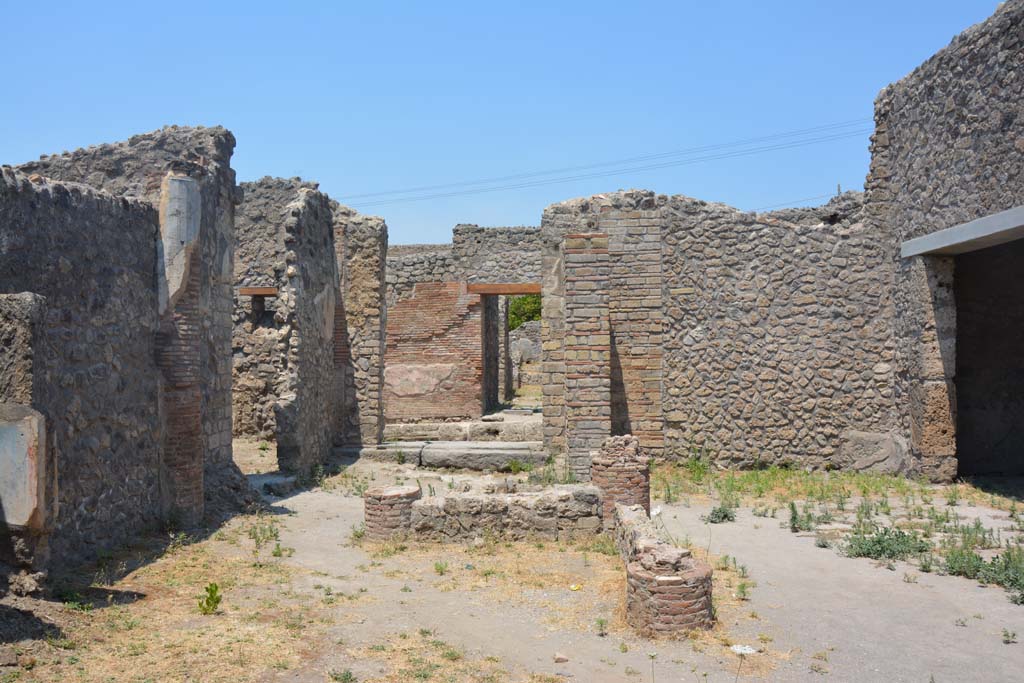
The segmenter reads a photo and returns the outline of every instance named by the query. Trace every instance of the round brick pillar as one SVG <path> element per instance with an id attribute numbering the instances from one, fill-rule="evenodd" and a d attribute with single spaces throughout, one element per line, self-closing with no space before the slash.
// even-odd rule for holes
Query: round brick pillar
<path id="1" fill-rule="evenodd" d="M 627 563 L 627 599 L 626 614 L 627 622 L 640 634 L 646 637 L 684 637 L 689 631 L 712 628 L 714 622 L 712 611 L 712 571 L 710 566 L 702 562 L 695 562 L 684 570 L 668 574 L 659 572 L 657 567 L 647 568 L 640 560 Z"/>
<path id="2" fill-rule="evenodd" d="M 386 540 L 398 535 L 404 535 L 410 531 L 412 507 L 413 503 L 421 497 L 421 492 L 418 486 L 392 486 L 369 489 L 364 493 L 365 536 L 371 540 Z"/>
<path id="3" fill-rule="evenodd" d="M 628 436 L 608 438 L 601 450 L 592 456 L 591 473 L 591 483 L 599 488 L 602 494 L 602 515 L 605 527 L 610 527 L 613 521 L 615 503 L 620 503 L 624 505 L 640 505 L 650 515 L 650 479 L 649 458 L 641 451 L 637 438 Z"/>

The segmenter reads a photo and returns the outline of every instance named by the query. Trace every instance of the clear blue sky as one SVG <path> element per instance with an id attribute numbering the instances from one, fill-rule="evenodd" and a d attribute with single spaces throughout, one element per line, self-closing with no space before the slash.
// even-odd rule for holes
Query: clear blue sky
<path id="1" fill-rule="evenodd" d="M 881 88 L 905 75 L 959 32 L 993 13 L 996 0 L 733 1 L 597 2 L 269 3 L 27 2 L 0 0 L 0 44 L 3 48 L 3 95 L 0 107 L 0 163 L 19 163 L 47 153 L 118 140 L 168 124 L 223 124 L 239 140 L 233 164 L 241 180 L 300 174 L 346 204 L 361 205 L 352 195 L 531 172 L 717 144 L 872 116 L 873 99 Z M 453 224 L 537 225 L 544 206 L 568 198 L 632 187 L 684 194 L 752 210 L 828 193 L 837 186 L 861 189 L 868 164 L 867 134 L 858 137 L 752 155 L 536 187 L 360 208 L 387 218 L 393 243 L 448 242 Z"/>

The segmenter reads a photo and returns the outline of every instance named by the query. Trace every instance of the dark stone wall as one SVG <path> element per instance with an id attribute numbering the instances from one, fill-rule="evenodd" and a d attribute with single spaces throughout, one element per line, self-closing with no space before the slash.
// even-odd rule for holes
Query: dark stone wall
<path id="1" fill-rule="evenodd" d="M 46 299 L 31 351 L 31 395 L 11 384 L 12 375 L 4 374 L 1 398 L 30 405 L 46 417 L 49 447 L 56 460 L 60 509 L 50 544 L 53 557 L 63 563 L 93 557 L 100 550 L 116 547 L 134 534 L 163 522 L 167 509 L 161 490 L 161 416 L 159 412 L 160 373 L 155 364 L 155 340 L 159 321 L 156 282 L 156 245 L 159 227 L 156 209 L 146 202 L 124 199 L 80 185 L 29 178 L 5 166 L 0 172 L 0 294 L 32 292 Z M 0 315 L 0 338 L 9 339 L 11 317 Z"/>
<path id="2" fill-rule="evenodd" d="M 162 179 L 171 171 L 189 176 L 200 184 L 202 214 L 197 268 L 172 322 L 167 320 L 161 333 L 165 339 L 195 336 L 199 355 L 193 375 L 200 399 L 198 444 L 206 502 L 215 511 L 231 509 L 240 497 L 248 494 L 246 485 L 232 460 L 231 396 L 232 374 L 231 348 L 233 303 L 234 208 L 239 198 L 230 161 L 236 143 L 232 133 L 221 127 L 169 127 L 132 137 L 127 141 L 100 145 L 58 155 L 45 156 L 18 168 L 26 173 L 35 173 L 62 181 L 83 183 L 121 196 L 142 199 L 155 206 L 159 203 Z M 171 390 L 166 399 L 172 413 L 172 426 L 186 423 L 192 418 L 186 413 L 192 400 L 186 386 Z M 183 381 L 179 378 L 170 378 L 172 385 Z"/>
<path id="3" fill-rule="evenodd" d="M 849 192 L 821 207 L 757 214 L 683 197 L 669 198 L 663 244 L 665 301 L 664 369 L 667 453 L 687 458 L 695 448 L 705 448 L 718 465 L 740 467 L 789 462 L 804 467 L 861 468 L 880 464 L 869 458 L 862 463 L 864 433 L 873 434 L 878 441 L 896 441 L 893 390 L 892 262 L 881 231 L 863 221 L 863 195 Z"/>
<path id="4" fill-rule="evenodd" d="M 910 437 L 915 469 L 936 480 L 949 480 L 957 474 L 957 319 L 952 258 L 926 255 L 902 260 L 897 254 L 901 242 L 1024 204 L 1024 110 L 1024 0 L 1008 0 L 989 19 L 965 31 L 908 76 L 880 92 L 875 104 L 876 131 L 872 139 L 872 162 L 866 185 L 869 219 L 883 230 L 897 266 L 894 299 L 896 327 L 896 395 L 901 431 Z"/>
<path id="5" fill-rule="evenodd" d="M 983 474 L 1024 474 L 1024 321 L 1024 289 L 1019 284 L 1024 255 L 1024 239 L 956 257 L 954 286 L 957 314 L 957 353 L 956 376 L 957 398 L 957 455 L 960 475 Z"/>

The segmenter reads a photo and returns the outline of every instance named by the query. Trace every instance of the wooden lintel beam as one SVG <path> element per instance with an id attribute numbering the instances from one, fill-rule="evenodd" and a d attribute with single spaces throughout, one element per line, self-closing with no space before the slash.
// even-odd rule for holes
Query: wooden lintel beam
<path id="1" fill-rule="evenodd" d="M 483 295 L 502 295 L 513 296 L 529 294 L 541 294 L 541 283 L 468 283 L 468 292 Z"/>
<path id="2" fill-rule="evenodd" d="M 253 296 L 278 297 L 278 288 L 274 287 L 241 287 L 239 290 L 239 294 L 243 296 Z"/>

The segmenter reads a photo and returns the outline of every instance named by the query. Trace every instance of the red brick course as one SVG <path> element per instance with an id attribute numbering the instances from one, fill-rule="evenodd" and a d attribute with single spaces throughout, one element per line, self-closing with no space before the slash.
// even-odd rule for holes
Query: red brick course
<path id="1" fill-rule="evenodd" d="M 413 503 L 421 497 L 421 490 L 415 486 L 393 486 L 370 489 L 364 495 L 365 537 L 371 540 L 387 540 L 394 537 L 408 534 L 410 530 Z"/>

